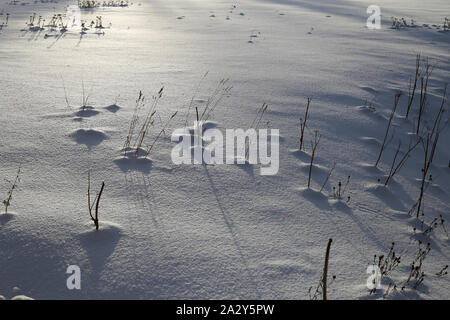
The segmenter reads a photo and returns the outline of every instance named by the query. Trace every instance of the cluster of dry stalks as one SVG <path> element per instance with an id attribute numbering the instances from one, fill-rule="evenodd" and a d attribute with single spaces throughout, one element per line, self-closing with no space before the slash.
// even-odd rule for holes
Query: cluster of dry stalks
<path id="1" fill-rule="evenodd" d="M 447 84 L 444 85 L 440 105 L 431 122 L 425 120 L 429 107 L 429 95 L 428 91 L 430 78 L 433 69 L 427 58 L 424 59 L 417 53 L 414 76 L 410 79 L 406 107 L 405 120 L 412 122 L 414 129 L 414 134 L 410 134 L 411 139 L 407 148 L 401 152 L 401 141 L 398 142 L 384 186 L 388 186 L 389 183 L 405 164 L 410 155 L 420 145 L 422 149 L 423 164 L 421 168 L 419 194 L 415 203 L 409 211 L 409 215 L 414 215 L 422 227 L 422 232 L 418 233 L 417 228 L 413 229 L 414 236 L 428 237 L 440 224 L 444 232 L 448 235 L 442 215 L 440 215 L 440 219 L 436 218 L 429 224 L 424 223 L 424 208 L 423 203 L 425 191 L 432 181 L 431 167 L 435 156 L 440 135 L 447 123 L 441 124 L 447 102 Z M 398 290 L 403 291 L 407 288 L 417 289 L 424 279 L 426 274 L 423 268 L 423 263 L 431 248 L 429 242 L 425 248 L 421 239 L 416 239 L 418 244 L 418 251 L 414 260 L 411 264 L 408 275 L 405 280 L 397 284 L 392 280 L 384 296 Z M 389 142 L 387 138 L 389 134 L 393 119 L 402 93 L 397 93 L 394 100 L 394 104 L 391 112 L 383 141 L 374 167 L 379 165 L 381 157 Z M 389 257 L 393 253 L 393 245 L 386 261 L 395 261 L 397 266 L 400 262 L 400 257 Z M 413 111 L 416 115 L 415 119 L 410 119 Z M 391 140 L 395 137 L 393 133 Z"/>
<path id="2" fill-rule="evenodd" d="M 129 1 L 127 0 L 112 0 L 106 1 L 86 0 L 78 0 L 78 7 L 81 9 L 92 9 L 102 7 L 128 7 L 129 5 Z"/>
<path id="3" fill-rule="evenodd" d="M 398 145 L 394 154 L 388 174 L 384 184 L 386 186 L 405 164 L 411 153 L 418 146 L 422 146 L 423 154 L 423 165 L 421 169 L 421 185 L 418 199 L 410 211 L 411 216 L 414 212 L 417 218 L 423 211 L 423 203 L 424 193 L 428 184 L 433 179 L 430 170 L 435 154 L 440 135 L 446 124 L 442 127 L 442 119 L 445 112 L 445 108 L 447 101 L 447 85 L 444 85 L 440 107 L 434 117 L 432 126 L 426 125 L 424 118 L 427 110 L 429 97 L 428 90 L 429 83 L 432 72 L 432 67 L 427 59 L 422 59 L 419 53 L 416 57 L 416 65 L 414 77 L 410 79 L 406 107 L 405 119 L 408 120 L 411 114 L 411 111 L 415 111 L 417 115 L 416 121 L 413 121 L 415 134 L 411 139 L 408 147 L 405 151 L 401 152 L 401 141 L 399 140 Z M 374 167 L 378 166 L 384 152 L 390 141 L 395 138 L 395 132 L 389 141 L 388 138 L 402 93 L 395 94 L 393 107 L 391 111 L 384 137 Z M 417 96 L 416 110 L 413 109 L 414 102 Z M 398 156 L 403 153 L 401 157 Z"/>

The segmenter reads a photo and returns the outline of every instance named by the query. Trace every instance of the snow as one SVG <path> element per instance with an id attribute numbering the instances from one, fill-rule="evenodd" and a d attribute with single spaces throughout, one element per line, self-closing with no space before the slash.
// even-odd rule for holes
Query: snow
<path id="1" fill-rule="evenodd" d="M 27 296 L 23 295 L 19 295 L 18 296 L 14 296 L 14 297 L 10 299 L 12 300 L 35 300 Z"/>
<path id="2" fill-rule="evenodd" d="M 9 24 L 0 28 L 0 103 L 2 124 L 0 128 L 0 178 L 13 179 L 20 165 L 23 173 L 7 214 L 0 214 L 0 293 L 7 298 L 62 299 L 308 299 L 308 288 L 317 284 L 321 276 L 327 240 L 332 237 L 329 273 L 337 276 L 329 289 L 329 299 L 381 299 L 383 294 L 369 295 L 366 270 L 374 255 L 386 254 L 394 241 L 404 262 L 392 278 L 403 281 L 418 249 L 412 229 L 421 225 L 407 213 L 419 196 L 423 152 L 421 146 L 413 151 L 409 160 L 386 188 L 384 184 L 399 138 L 405 150 L 417 117 L 417 103 L 409 119 L 404 118 L 409 79 L 414 73 L 416 52 L 429 58 L 434 67 L 429 86 L 429 101 L 424 120 L 431 124 L 440 105 L 443 84 L 450 81 L 449 32 L 438 29 L 450 7 L 448 0 L 378 1 L 382 14 L 382 30 L 366 29 L 368 0 L 242 0 L 238 2 L 187 0 L 143 0 L 124 7 L 102 7 L 81 13 L 88 22 L 101 14 L 105 28 L 80 34 L 80 28 L 70 28 L 64 33 L 31 30 L 24 24 L 34 12 L 48 20 L 56 13 L 62 13 L 76 1 L 0 1 L 0 26 L 9 12 Z M 261 176 L 259 165 L 174 165 L 171 160 L 171 132 L 185 125 L 187 108 L 192 98 L 200 110 L 223 77 L 234 87 L 213 112 L 209 123 L 219 129 L 248 128 L 263 102 L 269 105 L 260 126 L 280 129 L 280 169 L 275 176 Z M 149 155 L 130 158 L 122 150 L 139 90 L 143 90 L 148 103 L 163 85 L 165 91 L 158 105 L 155 126 L 150 128 L 149 144 L 173 112 L 179 111 Z M 449 263 L 450 241 L 440 227 L 423 239 L 431 244 L 431 252 L 424 262 L 425 282 L 415 290 L 390 294 L 391 299 L 450 299 L 450 279 L 434 275 Z M 425 194 L 425 222 L 430 222 L 441 214 L 449 220 L 450 167 L 450 133 L 447 126 L 441 133 L 431 171 L 433 179 Z M 378 168 L 374 167 L 397 89 L 405 92 L 393 121 L 394 138 L 385 151 Z M 99 208 L 100 228 L 97 232 L 89 216 L 86 197 L 88 173 L 90 169 L 92 194 L 106 181 Z M 306 151 L 298 151 L 299 119 L 304 116 L 307 97 L 313 97 L 305 138 Z M 67 290 L 67 266 L 78 265 L 81 270 L 81 290 Z M 312 172 L 311 189 L 306 188 L 314 128 L 321 134 Z M 415 20 L 418 27 L 390 29 L 390 16 Z M 333 186 L 345 181 L 351 176 L 346 195 L 340 200 L 333 197 Z M 337 165 L 323 191 L 318 192 L 335 161 Z M 187 125 L 192 128 L 196 112 L 191 109 Z M 6 195 L 8 183 L 0 184 L 0 193 Z M 83 91 L 90 97 L 83 109 Z M 448 110 L 442 121 L 448 123 Z"/>

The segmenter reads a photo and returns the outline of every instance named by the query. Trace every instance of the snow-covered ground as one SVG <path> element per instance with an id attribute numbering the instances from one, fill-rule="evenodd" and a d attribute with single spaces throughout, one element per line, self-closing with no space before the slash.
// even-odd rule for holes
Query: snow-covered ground
<path id="1" fill-rule="evenodd" d="M 450 299 L 450 278 L 436 275 L 449 262 L 450 241 L 441 224 L 426 236 L 419 234 L 428 227 L 407 213 L 419 197 L 424 152 L 421 143 L 387 187 L 383 185 L 400 139 L 403 153 L 413 139 L 419 106 L 417 93 L 409 119 L 405 119 L 409 78 L 414 76 L 416 53 L 428 58 L 433 67 L 423 125 L 431 127 L 440 106 L 444 83 L 450 81 L 450 32 L 443 30 L 444 17 L 450 16 L 449 0 L 377 0 L 245 0 L 233 1 L 171 0 L 141 0 L 124 7 L 103 7 L 81 10 L 81 19 L 89 22 L 101 15 L 104 28 L 91 28 L 80 35 L 79 25 L 61 33 L 58 28 L 39 30 L 26 25 L 33 13 L 49 22 L 54 14 L 62 13 L 77 1 L 0 0 L 0 159 L 0 178 L 13 180 L 20 165 L 22 174 L 7 214 L 0 214 L 0 293 L 8 299 L 18 294 L 43 299 L 309 299 L 308 289 L 317 285 L 321 277 L 327 240 L 333 238 L 328 273 L 337 277 L 329 286 L 329 299 L 381 299 L 390 280 L 400 283 L 408 278 L 410 266 L 418 251 L 417 238 L 432 246 L 423 264 L 426 280 L 417 288 L 391 293 L 386 298 L 405 299 Z M 275 176 L 261 176 L 258 165 L 174 165 L 171 160 L 171 131 L 184 126 L 189 103 L 195 94 L 194 103 L 200 110 L 223 77 L 234 87 L 210 117 L 221 129 L 248 128 L 262 103 L 269 104 L 260 126 L 280 129 L 280 170 Z M 151 96 L 165 88 L 146 142 L 150 143 L 170 116 L 179 111 L 147 159 L 138 163 L 122 161 L 122 149 L 140 89 L 151 105 Z M 446 221 L 450 218 L 450 139 L 448 106 L 446 102 L 439 141 L 430 171 L 433 178 L 425 192 L 423 218 L 427 225 L 441 214 Z M 366 271 L 375 254 L 387 254 L 393 241 L 401 262 L 374 296 L 369 294 Z M 96 231 L 89 216 L 86 193 L 89 169 L 93 193 L 106 181 L 100 205 L 100 230 Z M 404 92 L 393 120 L 388 145 L 377 168 L 374 167 L 397 90 Z M 372 4 L 381 6 L 382 28 L 376 31 L 366 28 L 367 7 Z M 304 116 L 307 96 L 312 98 L 305 138 L 306 152 L 299 152 L 299 119 Z M 306 189 L 313 131 L 318 129 L 321 135 L 312 172 L 312 190 Z M 81 267 L 81 290 L 68 290 L 66 269 L 70 264 Z M 391 29 L 391 16 L 415 21 L 416 26 Z M 331 196 L 341 180 L 344 185 L 351 176 L 343 201 Z M 90 108 L 81 111 L 83 84 Z M 318 192 L 335 161 L 336 167 L 322 192 Z M 9 184 L 2 181 L 0 191 L 6 199 Z M 192 126 L 195 116 L 191 109 L 187 125 Z"/>

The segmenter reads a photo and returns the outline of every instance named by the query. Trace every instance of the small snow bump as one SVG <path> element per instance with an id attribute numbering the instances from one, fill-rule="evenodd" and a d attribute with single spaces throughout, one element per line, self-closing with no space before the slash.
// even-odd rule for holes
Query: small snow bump
<path id="1" fill-rule="evenodd" d="M 10 299 L 13 300 L 34 300 L 33 298 L 23 295 L 19 295 L 15 296 L 12 298 Z"/>

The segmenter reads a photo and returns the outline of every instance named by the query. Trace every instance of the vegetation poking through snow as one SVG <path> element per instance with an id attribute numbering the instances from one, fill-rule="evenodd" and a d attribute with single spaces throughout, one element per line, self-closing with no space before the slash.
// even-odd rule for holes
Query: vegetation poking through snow
<path id="1" fill-rule="evenodd" d="M 422 212 L 421 218 L 417 219 L 420 224 L 420 229 L 421 229 L 420 233 L 416 226 L 413 229 L 413 233 L 414 237 L 422 237 L 429 238 L 432 234 L 434 232 L 440 227 L 447 238 L 449 238 L 449 234 L 448 233 L 445 225 L 445 221 L 442 216 L 442 214 L 439 215 L 439 218 L 434 218 L 431 222 L 427 223 L 425 221 L 424 215 Z"/>
<path id="2" fill-rule="evenodd" d="M 314 133 L 314 139 L 315 140 L 311 141 L 311 156 L 309 170 L 308 179 L 308 183 L 307 187 L 310 188 L 311 182 L 312 169 L 315 156 L 317 147 L 320 141 L 321 137 L 318 130 L 315 130 Z"/>
<path id="3" fill-rule="evenodd" d="M 229 83 L 229 79 L 221 79 L 214 90 L 211 94 L 207 99 L 203 111 L 199 111 L 199 106 L 194 106 L 195 97 L 199 89 L 201 83 L 205 78 L 207 76 L 208 72 L 202 77 L 190 101 L 186 115 L 185 126 L 187 126 L 189 119 L 190 112 L 194 107 L 196 110 L 196 120 L 204 122 L 209 120 L 213 112 L 224 98 L 229 96 L 232 87 Z"/>
<path id="4" fill-rule="evenodd" d="M 417 289 L 418 287 L 423 281 L 425 277 L 425 272 L 423 269 L 423 263 L 425 259 L 429 253 L 431 249 L 430 243 L 427 243 L 426 247 L 423 247 L 422 241 L 418 240 L 418 252 L 415 258 L 411 264 L 409 273 L 408 277 L 406 281 L 403 285 L 401 289 L 404 290 L 409 284 L 413 289 Z"/>
<path id="5" fill-rule="evenodd" d="M 13 193 L 18 187 L 19 182 L 20 184 L 20 179 L 21 169 L 19 166 L 18 172 L 17 170 L 16 176 L 13 181 L 12 181 L 5 179 L 6 182 L 10 185 L 8 190 L 6 199 L 2 201 L 5 208 L 5 213 L 8 213 L 8 208 L 11 204 L 12 199 L 13 195 Z"/>
<path id="6" fill-rule="evenodd" d="M 322 192 L 328 181 L 331 176 L 333 171 L 334 171 L 336 164 L 336 162 L 333 162 L 333 164 L 331 168 L 328 172 L 323 184 L 322 185 L 321 190 L 320 188 L 319 192 Z"/>
<path id="7" fill-rule="evenodd" d="M 436 273 L 436 276 L 441 277 L 448 274 L 448 265 L 447 265 L 443 267 L 440 271 Z"/>
<path id="8" fill-rule="evenodd" d="M 393 242 L 388 253 L 385 255 L 374 255 L 373 261 L 373 265 L 377 266 L 381 277 L 387 277 L 392 272 L 397 269 L 397 268 L 401 262 L 401 258 L 395 251 L 395 243 Z M 374 288 L 370 290 L 370 294 L 376 293 L 376 284 L 375 282 L 376 278 L 374 278 L 373 281 Z"/>
<path id="9" fill-rule="evenodd" d="M 265 103 L 263 103 L 261 107 L 257 109 L 257 112 L 255 117 L 249 127 L 250 128 L 252 128 L 256 130 L 258 129 L 265 112 L 267 111 L 268 107 L 269 106 Z"/>
<path id="10" fill-rule="evenodd" d="M 432 298 L 446 295 L 447 278 L 428 282 L 427 275 L 446 276 L 446 227 L 448 201 L 447 162 L 445 146 L 449 132 L 441 130 L 448 114 L 435 119 L 436 79 L 447 79 L 447 64 L 428 81 L 426 59 L 407 50 L 412 38 L 439 61 L 445 61 L 446 34 L 432 34 L 406 17 L 397 19 L 392 28 L 377 33 L 377 46 L 364 40 L 367 32 L 362 28 L 350 39 L 338 31 L 351 27 L 334 8 L 326 8 L 330 23 L 317 26 L 314 17 L 303 15 L 298 30 L 311 31 L 307 41 L 312 53 L 299 60 L 295 54 L 302 45 L 296 32 L 289 25 L 303 10 L 292 6 L 292 15 L 281 16 L 279 2 L 270 0 L 265 10 L 247 0 L 245 17 L 233 6 L 209 2 L 199 10 L 175 0 L 169 7 L 161 0 L 134 10 L 110 8 L 131 5 L 131 1 L 84 0 L 68 3 L 55 0 L 12 1 L 22 6 L 14 8 L 7 29 L 5 15 L 0 13 L 0 29 L 4 29 L 4 70 L 8 83 L 5 92 L 5 142 L 2 166 L 15 177 L 17 159 L 40 157 L 26 166 L 32 170 L 27 192 L 30 214 L 15 219 L 10 215 L 1 216 L 2 253 L 6 258 L 3 279 L 30 283 L 35 296 L 138 298 L 193 296 L 192 281 L 167 280 L 162 290 L 144 290 L 165 278 L 165 269 L 178 270 L 180 265 L 191 275 L 200 275 L 196 281 L 205 296 L 217 294 L 214 281 L 222 283 L 221 296 L 294 298 L 296 286 L 285 286 L 293 277 L 302 276 L 300 285 L 316 299 L 333 299 L 332 273 L 345 269 L 346 278 L 339 290 L 339 298 L 357 297 L 365 293 L 362 267 L 347 260 L 372 262 L 373 254 L 364 249 L 381 245 L 378 239 L 397 234 L 396 244 L 377 252 L 375 263 L 385 278 L 392 277 L 398 283 L 410 281 L 405 290 L 426 288 L 405 298 Z M 242 123 L 254 128 L 265 127 L 269 118 L 275 129 L 280 128 L 280 173 L 274 177 L 259 177 L 250 166 L 178 166 L 170 161 L 170 149 L 176 142 L 165 138 L 183 112 L 179 125 L 215 118 L 215 113 L 228 115 L 214 123 L 206 123 L 204 127 L 230 128 Z M 180 89 L 196 81 L 195 71 L 207 64 L 220 74 L 233 74 L 240 84 L 233 105 L 225 105 L 222 87 L 213 99 L 216 82 L 203 83 L 210 91 L 188 92 L 186 109 L 162 108 L 164 96 L 151 113 L 152 91 L 138 94 L 143 106 L 138 112 L 132 112 L 139 87 L 132 91 L 130 109 L 106 106 L 103 113 L 91 110 L 92 99 L 109 103 L 121 91 L 129 92 L 134 83 L 164 83 Z M 91 265 L 84 271 L 90 290 L 60 291 L 52 273 L 63 261 L 54 253 L 68 244 L 82 266 Z M 74 227 L 61 211 L 71 211 L 70 191 L 75 187 L 85 191 L 87 179 L 90 233 Z M 104 223 L 106 188 L 95 172 L 109 173 L 111 191 L 118 198 L 113 202 L 118 211 L 133 211 L 134 223 L 125 214 L 117 218 L 124 228 Z M 350 56 L 330 70 L 336 52 L 360 53 L 361 43 L 367 52 L 377 52 L 377 47 L 386 49 L 375 57 L 380 77 L 348 77 L 356 65 L 369 76 L 375 55 Z M 104 11 L 118 19 L 120 30 L 112 37 L 123 42 L 119 49 L 116 42 L 91 39 L 73 47 L 84 33 L 104 31 L 108 23 Z M 299 247 L 317 256 L 310 243 L 327 234 L 319 248 L 316 279 L 305 285 L 305 276 L 311 268 L 310 253 L 297 260 L 291 253 Z M 267 47 L 280 49 L 250 52 L 246 42 L 257 42 L 264 37 L 252 27 L 267 18 L 275 32 L 267 35 Z M 50 96 L 60 81 L 39 71 L 64 72 L 68 92 L 63 84 L 67 107 L 73 104 L 69 116 L 62 99 L 57 107 Z M 100 94 L 89 97 L 90 83 L 67 98 L 73 89 L 71 81 L 97 75 Z M 158 250 L 164 255 L 184 240 L 184 253 L 167 260 L 163 269 L 158 261 L 142 253 Z M 385 93 L 401 85 L 405 95 L 394 113 L 381 146 L 392 105 Z M 79 178 L 68 185 L 63 183 L 90 162 L 94 167 L 78 188 Z M 416 250 L 416 240 L 431 244 L 431 251 L 417 260 L 420 250 L 403 253 L 405 244 Z M 441 133 L 432 164 L 422 180 L 418 173 L 430 159 L 436 136 L 432 129 Z M 369 95 L 363 111 L 349 107 L 361 89 Z M 366 239 L 365 244 L 336 241 L 335 235 L 343 232 Z M 233 32 L 218 39 L 213 30 L 221 29 L 227 16 L 232 18 Z M 75 22 L 66 12 L 67 4 L 78 4 L 84 20 Z M 145 240 L 153 227 L 157 231 L 149 244 L 136 247 L 132 259 L 127 259 L 136 239 Z M 331 236 L 339 249 L 339 265 L 330 260 L 331 243 L 324 245 Z M 421 201 L 418 220 L 405 214 L 418 197 Z M 21 188 L 12 195 L 12 206 L 6 209 L 13 212 L 23 194 Z M 207 261 L 217 250 L 224 251 L 221 261 L 226 265 L 217 267 L 217 260 Z M 248 250 L 264 253 L 261 244 L 277 254 L 264 254 L 255 260 Z M 38 270 L 48 270 L 39 281 L 43 290 L 32 284 Z M 320 150 L 308 145 L 318 134 L 320 128 Z M 113 159 L 117 167 L 107 161 L 124 152 L 130 159 Z M 297 193 L 296 181 L 306 188 L 307 175 L 309 189 Z M 350 211 L 345 202 L 351 193 L 354 208 Z M 139 271 L 148 275 L 144 284 L 141 276 L 127 277 Z M 177 90 L 169 100 L 178 102 L 182 91 Z M 192 138 L 180 132 L 178 138 L 185 143 Z M 102 139 L 109 139 L 98 148 L 89 148 Z M 209 211 L 219 211 L 218 219 L 210 219 Z M 407 68 L 411 71 L 402 82 L 398 79 Z M 7 32 L 20 24 L 21 34 Z M 81 60 L 86 64 L 82 71 L 74 66 Z M 312 94 L 319 108 L 310 109 Z M 434 6 L 425 16 L 440 14 Z M 201 275 L 201 263 L 212 274 Z M 364 186 L 380 177 L 380 185 Z M 130 271 L 118 279 L 117 269 Z M 243 204 L 248 204 L 245 216 L 239 213 Z M 45 44 L 62 44 L 45 51 Z M 28 93 L 20 82 L 26 76 Z M 302 172 L 292 172 L 300 161 Z M 32 262 L 41 256 L 39 269 Z M 390 286 L 386 294 L 402 288 Z M 410 65 L 401 65 L 405 58 L 411 59 Z M 99 210 L 104 214 L 99 230 Z M 41 41 L 44 34 L 56 39 Z M 287 143 L 296 149 L 288 154 Z M 145 61 L 146 52 L 152 56 L 151 61 Z M 117 124 L 122 130 L 117 141 Z M 85 218 L 85 197 L 81 209 Z M 378 168 L 372 166 L 379 155 Z M 325 8 L 316 9 L 319 17 Z M 66 142 L 69 137 L 79 145 Z M 349 14 L 358 14 L 348 6 Z M 169 230 L 176 223 L 176 233 Z M 168 148 L 159 152 L 160 144 Z M 23 272 L 14 271 L 17 264 Z M 109 148 L 115 145 L 124 151 Z"/>
<path id="11" fill-rule="evenodd" d="M 402 94 L 403 93 L 399 92 L 395 94 L 394 102 L 389 119 L 384 138 L 382 144 L 380 148 L 379 154 L 375 164 L 375 167 L 377 167 L 383 153 L 385 149 L 387 143 L 387 139 L 393 118 L 399 102 L 399 100 Z"/>
<path id="12" fill-rule="evenodd" d="M 86 94 L 85 91 L 84 81 L 82 79 L 82 98 L 81 109 L 84 111 L 88 105 L 89 98 L 90 94 Z"/>
<path id="13" fill-rule="evenodd" d="M 126 157 L 127 152 L 130 148 L 133 137 L 134 136 L 136 127 L 139 121 L 139 113 L 141 109 L 145 106 L 145 98 L 142 92 L 143 91 L 139 91 L 139 94 L 137 99 L 135 103 L 135 106 L 131 121 L 129 127 L 128 133 L 125 140 L 123 147 L 124 152 Z"/>
<path id="14" fill-rule="evenodd" d="M 127 7 L 132 4 L 127 0 L 123 1 L 124 0 L 114 0 L 106 1 L 86 0 L 78 0 L 78 7 L 81 9 L 90 9 L 102 7 Z"/>
<path id="15" fill-rule="evenodd" d="M 43 16 L 33 13 L 26 22 L 27 29 L 23 29 L 22 31 L 40 32 L 46 31 L 43 38 L 55 37 L 59 39 L 66 32 L 75 28 L 79 28 L 81 35 L 85 35 L 90 30 L 99 30 L 94 33 L 103 36 L 105 31 L 98 31 L 101 29 L 107 29 L 103 24 L 103 16 L 95 16 L 95 18 L 87 20 L 82 20 L 78 21 L 75 16 L 70 16 L 66 13 L 54 13 L 49 19 L 45 19 Z M 108 27 L 111 28 L 111 22 Z"/>
<path id="16" fill-rule="evenodd" d="M 415 70 L 414 79 L 413 81 L 411 77 L 409 83 L 408 97 L 408 101 L 406 115 L 405 114 L 406 119 L 408 119 L 409 113 L 414 100 L 415 94 L 417 87 L 417 83 L 420 76 L 421 57 L 420 53 L 416 55 L 416 66 Z"/>
<path id="17" fill-rule="evenodd" d="M 450 29 L 450 19 L 446 17 L 444 19 L 443 26 L 443 30 L 445 31 L 449 31 Z"/>
<path id="18" fill-rule="evenodd" d="M 379 276 L 379 280 L 384 279 L 389 283 L 382 297 L 386 298 L 389 294 L 397 292 L 404 292 L 408 289 L 414 290 L 418 290 L 420 286 L 428 275 L 424 268 L 424 263 L 431 250 L 431 243 L 427 242 L 424 246 L 423 238 L 427 239 L 440 225 L 448 237 L 442 216 L 440 214 L 440 219 L 436 218 L 430 223 L 426 224 L 422 219 L 421 224 L 422 232 L 418 233 L 416 227 L 413 228 L 413 233 L 417 246 L 416 252 L 412 261 L 407 269 L 400 267 L 403 260 L 395 250 L 395 243 L 393 243 L 387 255 L 374 256 L 373 265 L 378 267 Z M 448 274 L 447 270 L 448 266 L 446 265 L 437 272 L 433 273 L 437 278 L 442 277 Z M 374 294 L 377 290 L 375 283 L 376 277 L 373 277 L 373 289 L 369 290 L 369 294 Z M 407 254 L 409 250 L 403 250 L 403 254 Z M 394 276 L 394 271 L 397 271 Z"/>
<path id="19" fill-rule="evenodd" d="M 418 117 L 416 130 L 416 134 L 419 135 L 421 126 L 422 118 L 424 113 L 428 98 L 428 86 L 430 75 L 431 77 L 432 68 L 428 61 L 428 57 L 426 60 L 425 58 L 425 63 L 424 67 L 425 69 L 420 77 L 420 88 L 419 113 Z"/>
<path id="20" fill-rule="evenodd" d="M 0 16 L 4 16 L 4 21 L 1 21 L 0 26 L 0 30 L 1 32 L 3 28 L 8 26 L 9 19 L 10 15 L 9 13 L 4 14 L 3 12 L 4 11 L 0 12 Z"/>
<path id="21" fill-rule="evenodd" d="M 431 223 L 428 224 L 426 228 L 422 233 L 423 236 L 429 236 L 438 226 L 438 218 L 434 218 Z M 422 224 L 423 226 L 423 223 Z"/>
<path id="22" fill-rule="evenodd" d="M 413 206 L 409 213 L 409 214 L 413 214 L 415 210 L 417 219 L 421 212 L 422 204 L 425 190 L 427 186 L 426 182 L 431 183 L 432 181 L 432 174 L 428 175 L 431 165 L 433 162 L 436 150 L 437 145 L 440 135 L 441 129 L 442 131 L 441 124 L 442 116 L 444 113 L 445 108 L 444 107 L 446 100 L 446 90 L 447 86 L 445 86 L 443 92 L 441 105 L 433 123 L 433 127 L 427 131 L 426 136 L 420 139 L 423 150 L 423 166 L 421 170 L 421 183 L 420 190 L 417 202 Z"/>
<path id="23" fill-rule="evenodd" d="M 150 145 L 148 146 L 146 154 L 148 156 L 156 143 L 163 133 L 164 135 L 165 133 L 165 131 L 168 126 L 173 119 L 177 115 L 178 111 L 176 111 L 176 112 L 172 114 L 164 125 L 163 127 Z"/>
<path id="24" fill-rule="evenodd" d="M 417 139 L 416 143 L 411 144 L 407 150 L 403 155 L 397 163 L 397 158 L 400 151 L 401 145 L 401 141 L 399 141 L 398 147 L 394 155 L 389 172 L 384 185 L 387 186 L 389 182 L 394 176 L 395 174 L 399 172 L 406 162 L 409 157 L 411 152 L 418 146 L 421 140 Z"/>
<path id="25" fill-rule="evenodd" d="M 439 219 L 439 223 L 447 238 L 448 239 L 450 240 L 449 234 L 445 226 L 445 220 L 443 218 L 442 214 L 440 214 Z"/>
<path id="26" fill-rule="evenodd" d="M 207 76 L 209 72 L 206 72 L 202 77 L 198 83 L 191 98 L 190 102 L 188 106 L 185 118 L 185 127 L 187 127 L 188 126 L 189 114 L 191 110 L 194 106 L 194 100 L 195 100 L 198 93 L 201 85 L 203 81 Z M 198 120 L 198 117 L 197 118 Z"/>
<path id="27" fill-rule="evenodd" d="M 135 156 L 137 157 L 140 150 L 143 144 L 145 138 L 148 133 L 148 132 L 150 125 L 153 125 L 154 121 L 153 117 L 156 113 L 156 109 L 159 101 L 161 98 L 163 93 L 164 87 L 162 87 L 158 92 L 157 94 L 152 97 L 153 102 L 152 103 L 144 120 L 141 125 L 141 127 L 136 138 L 136 140 L 133 147 L 135 150 Z"/>
<path id="28" fill-rule="evenodd" d="M 66 104 L 66 106 L 67 106 L 69 110 L 73 110 L 72 109 L 70 105 L 67 93 L 67 91 L 63 77 L 61 75 L 61 82 L 63 87 L 65 100 Z"/>
<path id="29" fill-rule="evenodd" d="M 345 185 L 343 186 L 341 181 L 338 182 L 338 187 L 333 186 L 333 197 L 336 199 L 340 200 L 344 199 L 345 195 L 346 195 L 351 176 L 349 175 L 347 178 Z M 348 194 L 346 200 L 348 202 L 350 201 L 350 197 Z"/>
<path id="30" fill-rule="evenodd" d="M 213 92 L 209 97 L 206 102 L 205 106 L 198 119 L 198 121 L 203 121 L 201 122 L 208 121 L 210 118 L 212 113 L 224 98 L 227 97 L 232 89 L 232 86 L 228 84 L 230 79 L 223 79 L 219 81 L 217 86 Z"/>
<path id="31" fill-rule="evenodd" d="M 144 147 L 146 148 L 145 157 L 147 157 L 162 134 L 164 134 L 166 129 L 175 116 L 177 115 L 178 111 L 172 114 L 159 132 L 155 137 L 152 143 L 148 145 L 145 144 L 145 140 L 148 134 L 150 127 L 154 125 L 158 104 L 163 95 L 164 87 L 161 88 L 152 98 L 152 104 L 147 108 L 145 117 L 141 120 L 140 114 L 146 105 L 145 95 L 140 91 L 137 99 L 128 131 L 123 147 L 124 156 L 126 157 L 130 154 L 137 158 L 141 155 Z"/>
<path id="32" fill-rule="evenodd" d="M 388 286 L 383 295 L 384 298 L 395 292 L 405 292 L 406 289 L 417 290 L 426 277 L 426 273 L 424 269 L 424 262 L 426 258 L 431 250 L 431 246 L 429 242 L 425 247 L 421 240 L 417 240 L 418 248 L 413 260 L 410 265 L 405 274 L 404 268 L 400 268 L 401 262 L 404 260 L 394 250 L 395 243 L 393 243 L 387 255 L 374 256 L 373 265 L 378 267 L 379 276 L 378 280 L 384 279 L 389 282 Z M 404 280 L 394 280 L 392 274 L 397 268 L 400 273 L 394 278 L 399 278 Z M 369 294 L 374 294 L 378 291 L 374 281 L 374 286 L 369 292 Z M 442 273 L 446 273 L 444 269 Z"/>
<path id="33" fill-rule="evenodd" d="M 301 152 L 303 148 L 304 136 L 305 129 L 307 125 L 308 115 L 310 104 L 312 98 L 308 97 L 307 100 L 307 104 L 304 118 L 300 118 L 300 134 L 299 149 Z"/>
<path id="34" fill-rule="evenodd" d="M 91 191 L 90 174 L 90 170 L 88 173 L 88 188 L 87 192 L 88 202 L 89 216 L 90 214 L 91 219 L 94 223 L 96 230 L 100 229 L 99 228 L 99 223 L 98 212 L 100 200 L 106 183 L 102 182 L 102 183 L 99 191 L 92 202 L 91 201 Z M 92 211 L 95 206 L 95 215 L 93 215 Z"/>
<path id="35" fill-rule="evenodd" d="M 411 18 L 409 24 L 406 19 L 402 17 L 403 18 L 394 17 L 394 15 L 391 19 L 392 23 L 391 28 L 398 29 L 408 27 L 416 27 L 416 21 L 412 19 Z"/>
<path id="36" fill-rule="evenodd" d="M 249 127 L 249 128 L 253 129 L 258 130 L 259 127 L 263 117 L 268 108 L 268 105 L 265 103 L 263 103 L 261 107 L 257 109 L 256 115 Z M 247 143 L 246 141 L 246 145 L 245 160 L 248 161 L 249 159 L 250 145 L 250 141 L 249 139 Z"/>
<path id="37" fill-rule="evenodd" d="M 335 278 L 336 280 L 336 275 L 332 275 L 332 282 L 331 280 L 329 284 L 328 282 L 328 274 L 329 258 L 332 241 L 331 237 L 328 241 L 327 247 L 326 249 L 324 265 L 321 278 L 313 293 L 313 287 L 311 286 L 308 291 L 309 296 L 311 301 L 312 300 L 318 300 L 320 296 L 322 296 L 322 300 L 328 300 L 327 292 L 328 292 L 329 285 L 334 282 Z"/>

